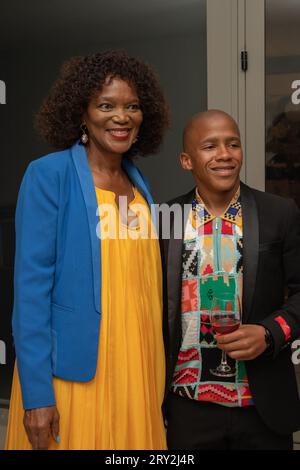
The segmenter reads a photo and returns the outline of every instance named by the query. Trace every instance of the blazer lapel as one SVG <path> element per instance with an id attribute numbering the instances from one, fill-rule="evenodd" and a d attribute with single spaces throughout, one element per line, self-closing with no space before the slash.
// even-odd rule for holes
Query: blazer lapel
<path id="1" fill-rule="evenodd" d="M 127 174 L 132 183 L 137 187 L 148 203 L 151 213 L 152 222 L 156 227 L 156 216 L 154 202 L 151 195 L 146 183 L 145 179 L 140 171 L 128 158 L 124 157 L 122 163 L 123 168 Z"/>
<path id="2" fill-rule="evenodd" d="M 242 183 L 241 184 L 241 198 L 242 206 L 243 228 L 243 265 L 244 269 L 243 276 L 243 322 L 246 323 L 250 316 L 253 303 L 253 299 L 255 290 L 258 261 L 259 245 L 259 228 L 257 208 L 253 194 L 250 188 Z"/>
<path id="3" fill-rule="evenodd" d="M 92 175 L 89 166 L 85 149 L 83 145 L 76 143 L 71 150 L 73 160 L 79 179 L 87 211 L 89 225 L 93 268 L 94 290 L 94 297 L 95 309 L 100 315 L 101 309 L 101 252 L 101 245 L 100 240 L 97 235 L 97 226 L 99 222 L 99 218 L 97 214 L 98 205 Z"/>
<path id="4" fill-rule="evenodd" d="M 176 204 L 176 209 L 174 212 L 174 218 L 170 230 L 170 236 L 167 260 L 167 281 L 168 303 L 168 324 L 170 340 L 174 351 L 177 347 L 177 341 L 180 340 L 181 334 L 180 307 L 181 303 L 182 269 L 182 257 L 184 233 L 186 224 L 193 199 L 195 190 L 194 189 L 186 195 L 185 195 L 182 202 Z M 176 223 L 174 223 L 175 217 L 181 218 L 182 228 L 182 233 L 178 236 L 175 232 Z M 185 205 L 187 205 L 185 211 Z"/>

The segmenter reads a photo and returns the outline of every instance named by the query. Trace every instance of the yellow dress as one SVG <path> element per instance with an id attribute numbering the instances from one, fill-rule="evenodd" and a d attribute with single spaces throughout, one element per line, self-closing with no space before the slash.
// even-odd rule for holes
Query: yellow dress
<path id="1" fill-rule="evenodd" d="M 56 401 L 60 416 L 60 444 L 55 443 L 51 437 L 50 449 L 103 449 L 107 450 L 166 449 L 165 433 L 161 411 L 164 389 L 165 366 L 162 333 L 162 278 L 158 239 L 142 239 L 140 225 L 130 228 L 116 220 L 116 230 L 120 228 L 123 235 L 113 239 L 103 236 L 107 220 L 105 211 L 100 213 L 101 228 L 102 292 L 102 312 L 97 371 L 94 379 L 86 383 L 69 382 L 58 378 L 53 379 Z M 32 449 L 22 424 L 23 414 L 21 393 L 18 375 L 15 368 L 6 442 L 6 449 Z M 114 193 L 96 188 L 99 207 L 103 207 L 107 204 L 114 208 L 117 216 L 119 215 Z M 135 190 L 135 199 L 129 204 L 134 213 L 136 205 L 141 205 L 147 213 L 149 228 L 151 224 L 148 206 L 139 192 Z"/>

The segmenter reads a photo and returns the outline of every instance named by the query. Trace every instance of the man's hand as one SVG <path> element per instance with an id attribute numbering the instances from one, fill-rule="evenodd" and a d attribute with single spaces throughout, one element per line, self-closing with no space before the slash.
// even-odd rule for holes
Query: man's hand
<path id="1" fill-rule="evenodd" d="M 24 416 L 24 421 L 23 421 L 26 432 L 30 442 L 32 444 L 33 450 L 47 450 L 49 446 L 51 434 L 55 442 L 59 442 L 59 421 L 60 417 L 56 406 L 50 406 L 52 407 L 41 408 L 29 410 L 26 410 Z"/>
<path id="2" fill-rule="evenodd" d="M 232 333 L 224 335 L 216 335 L 215 338 L 217 342 L 217 346 L 222 350 L 226 352 L 229 357 L 238 360 L 251 360 L 256 358 L 262 354 L 266 349 L 267 347 L 265 339 L 265 328 L 260 325 L 241 325 L 239 329 Z"/>

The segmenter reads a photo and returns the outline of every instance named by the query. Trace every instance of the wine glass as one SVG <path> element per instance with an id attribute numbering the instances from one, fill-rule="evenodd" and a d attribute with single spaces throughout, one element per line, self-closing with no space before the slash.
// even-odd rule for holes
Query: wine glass
<path id="1" fill-rule="evenodd" d="M 238 295 L 228 293 L 224 293 L 213 297 L 210 309 L 210 318 L 211 324 L 217 335 L 220 334 L 225 335 L 233 332 L 239 328 L 241 321 L 241 314 L 240 301 Z M 236 375 L 236 368 L 230 366 L 227 362 L 226 352 L 222 351 L 222 357 L 220 365 L 214 369 L 210 369 L 210 373 L 219 377 L 232 377 Z"/>

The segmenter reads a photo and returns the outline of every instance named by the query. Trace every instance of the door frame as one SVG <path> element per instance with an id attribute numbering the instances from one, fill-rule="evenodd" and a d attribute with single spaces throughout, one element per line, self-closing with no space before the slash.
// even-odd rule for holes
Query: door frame
<path id="1" fill-rule="evenodd" d="M 208 109 L 221 109 L 232 115 L 239 125 L 244 153 L 244 162 L 241 173 L 242 180 L 256 189 L 265 190 L 265 0 L 207 0 L 207 84 Z M 241 61 L 241 51 L 248 51 L 248 65 L 246 71 L 242 70 Z"/>

